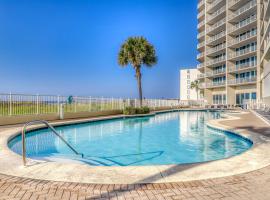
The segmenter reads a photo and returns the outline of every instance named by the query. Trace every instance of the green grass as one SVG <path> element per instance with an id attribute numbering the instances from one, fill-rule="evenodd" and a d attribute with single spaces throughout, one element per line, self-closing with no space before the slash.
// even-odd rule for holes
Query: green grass
<path id="1" fill-rule="evenodd" d="M 7 103 L 1 103 L 0 106 L 0 116 L 19 115 L 24 115 L 43 114 L 53 114 L 53 113 L 57 114 L 58 112 L 58 105 L 56 104 L 42 104 L 38 105 L 34 103 L 30 102 L 29 103 L 25 102 L 23 103 L 12 103 L 11 109 L 10 110 L 10 105 Z M 68 104 L 64 105 L 64 112 L 92 112 L 110 110 L 120 110 L 122 105 L 117 105 L 116 102 L 113 106 L 111 103 L 96 103 L 94 102 L 90 104 L 89 103 L 85 104 Z"/>

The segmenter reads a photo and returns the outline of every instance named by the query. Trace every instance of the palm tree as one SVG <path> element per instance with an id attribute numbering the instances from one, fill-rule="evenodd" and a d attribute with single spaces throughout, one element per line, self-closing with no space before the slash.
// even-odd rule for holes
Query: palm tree
<path id="1" fill-rule="evenodd" d="M 198 98 L 199 84 L 199 80 L 196 80 L 192 82 L 191 83 L 190 87 L 191 85 L 191 89 L 195 89 L 196 91 L 197 96 L 197 100 L 200 98 Z"/>
<path id="2" fill-rule="evenodd" d="M 141 70 L 142 65 L 144 65 L 147 67 L 151 67 L 157 63 L 157 58 L 154 46 L 148 42 L 146 38 L 142 37 L 129 37 L 122 45 L 119 52 L 118 57 L 118 61 L 119 65 L 125 67 L 129 65 L 129 64 L 135 69 L 137 82 L 138 86 L 140 105 L 141 107 L 142 105 L 142 85 L 141 81 L 142 77 Z"/>

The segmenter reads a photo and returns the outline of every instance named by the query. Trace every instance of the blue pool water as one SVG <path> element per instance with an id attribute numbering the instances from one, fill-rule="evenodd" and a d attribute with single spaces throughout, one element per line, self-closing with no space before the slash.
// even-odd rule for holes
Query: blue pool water
<path id="1" fill-rule="evenodd" d="M 220 118 L 219 112 L 181 111 L 160 114 L 150 117 L 123 119 L 118 119 L 57 127 L 56 130 L 79 152 L 85 154 L 84 158 L 74 155 L 66 145 L 50 131 L 47 129 L 38 130 L 28 133 L 26 139 L 27 143 L 27 156 L 37 159 L 61 159 L 66 158 L 86 163 L 90 165 L 115 166 L 176 164 L 201 162 L 226 158 L 242 153 L 251 147 L 252 143 L 245 139 L 232 134 L 216 130 L 206 127 L 206 120 Z M 9 147 L 16 153 L 21 154 L 21 136 L 17 136 L 9 142 Z"/>

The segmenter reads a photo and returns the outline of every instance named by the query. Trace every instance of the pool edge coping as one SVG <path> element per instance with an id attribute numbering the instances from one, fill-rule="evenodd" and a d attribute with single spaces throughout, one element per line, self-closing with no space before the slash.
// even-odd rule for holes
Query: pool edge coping
<path id="1" fill-rule="evenodd" d="M 219 130 L 232 132 L 245 138 L 249 139 L 253 142 L 253 146 L 248 151 L 236 156 L 215 161 L 210 161 L 202 163 L 172 165 L 138 166 L 116 167 L 94 166 L 96 167 L 80 164 L 76 164 L 70 163 L 70 169 L 66 169 L 61 176 L 57 175 L 52 177 L 53 173 L 45 169 L 46 173 L 42 175 L 42 172 L 36 164 L 25 168 L 21 166 L 21 156 L 13 152 L 8 146 L 8 142 L 12 138 L 16 137 L 21 130 L 14 131 L 15 127 L 7 131 L 4 141 L 6 145 L 0 152 L 0 156 L 4 151 L 7 160 L 11 161 L 10 157 L 16 161 L 16 167 L 13 166 L 12 169 L 4 170 L 0 166 L 0 173 L 11 175 L 15 174 L 24 178 L 43 179 L 53 181 L 58 181 L 75 182 L 101 184 L 123 184 L 146 183 L 163 183 L 170 182 L 189 181 L 228 176 L 251 171 L 270 165 L 270 159 L 264 160 L 264 162 L 251 163 L 251 167 L 239 170 L 232 170 L 225 172 L 222 166 L 219 174 L 209 171 L 209 169 L 215 169 L 217 172 L 217 167 L 223 164 L 226 166 L 227 162 L 232 164 L 236 161 L 237 165 L 234 167 L 240 166 L 237 164 L 248 161 L 254 150 L 259 150 L 261 143 L 264 146 L 263 151 L 266 145 L 268 150 L 270 150 L 270 143 L 263 137 L 258 135 L 257 133 L 247 132 L 243 130 L 233 130 L 219 123 L 221 121 L 239 119 L 239 117 L 227 115 L 225 119 L 211 120 L 206 124 L 209 126 Z M 77 120 L 70 120 L 66 122 L 56 122 L 57 125 L 63 125 L 80 123 L 112 119 L 116 119 L 123 118 L 123 115 L 116 115 L 118 116 L 101 117 L 89 119 Z M 27 159 L 32 162 L 39 162 L 39 166 L 43 169 L 47 167 L 59 173 L 59 169 L 64 169 L 66 164 L 54 162 L 43 162 Z M 84 179 L 85 172 L 93 172 L 94 170 L 93 179 L 91 175 Z M 39 125 L 37 126 L 31 126 L 28 130 L 38 129 L 43 127 Z M 3 147 L 3 133 L 0 136 L 0 147 Z M 77 178 L 73 176 L 71 179 L 69 175 L 73 173 L 77 174 Z M 82 167 L 84 170 L 77 170 L 78 167 Z M 256 156 L 261 153 L 255 152 Z M 84 172 L 81 174 L 77 172 L 77 171 Z M 204 173 L 199 173 L 202 169 Z M 76 168 L 76 172 L 72 171 Z M 30 170 L 31 167 L 33 171 Z"/>

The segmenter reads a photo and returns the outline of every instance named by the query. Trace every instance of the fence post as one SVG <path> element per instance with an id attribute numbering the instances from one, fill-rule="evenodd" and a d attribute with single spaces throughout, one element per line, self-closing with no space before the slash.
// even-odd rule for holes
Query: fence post
<path id="1" fill-rule="evenodd" d="M 74 112 L 78 112 L 77 111 L 76 101 L 77 97 L 74 97 Z"/>
<path id="2" fill-rule="evenodd" d="M 36 98 L 36 113 L 38 116 L 39 112 L 39 95 L 37 93 Z"/>
<path id="3" fill-rule="evenodd" d="M 12 95 L 10 91 L 9 98 L 9 116 L 13 115 L 12 114 Z"/>
<path id="4" fill-rule="evenodd" d="M 57 110 L 59 116 L 60 114 L 60 96 L 58 94 L 57 99 Z"/>
<path id="5" fill-rule="evenodd" d="M 90 113 L 91 111 L 91 95 L 89 98 L 89 107 L 88 108 Z"/>

